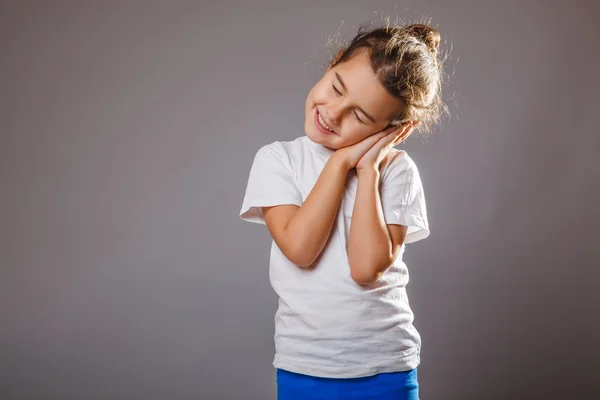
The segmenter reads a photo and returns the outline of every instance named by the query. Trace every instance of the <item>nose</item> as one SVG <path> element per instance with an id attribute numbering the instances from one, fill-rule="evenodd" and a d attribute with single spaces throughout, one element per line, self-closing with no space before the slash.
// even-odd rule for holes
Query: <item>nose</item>
<path id="1" fill-rule="evenodd" d="M 343 114 L 343 108 L 344 106 L 342 102 L 334 102 L 330 103 L 325 112 L 324 116 L 327 122 L 337 126 L 340 124 Z"/>

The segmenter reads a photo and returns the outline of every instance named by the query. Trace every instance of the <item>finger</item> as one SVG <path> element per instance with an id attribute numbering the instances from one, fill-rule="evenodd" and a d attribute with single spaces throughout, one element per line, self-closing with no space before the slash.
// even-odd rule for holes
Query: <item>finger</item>
<path id="1" fill-rule="evenodd" d="M 383 130 L 384 135 L 392 135 L 396 132 L 402 127 L 399 126 L 392 126 Z"/>
<path id="2" fill-rule="evenodd" d="M 404 129 L 403 129 L 396 134 L 394 140 L 394 146 L 402 142 L 406 136 L 404 134 L 406 130 Z"/>
<path id="3" fill-rule="evenodd" d="M 410 122 L 403 124 L 399 130 L 395 133 L 394 144 L 394 146 L 402 142 L 406 136 L 405 135 L 406 131 L 409 130 L 413 129 L 414 125 Z"/>
<path id="4" fill-rule="evenodd" d="M 359 152 L 363 154 L 367 152 L 377 144 L 380 140 L 384 138 L 384 136 L 379 133 L 380 134 L 375 134 L 368 137 L 364 139 L 356 145 Z"/>
<path id="5" fill-rule="evenodd" d="M 398 127 L 393 131 L 387 134 L 385 138 L 387 143 L 394 142 L 399 138 L 401 137 L 404 131 L 403 129 Z"/>
<path id="6" fill-rule="evenodd" d="M 394 129 L 390 129 L 388 128 L 379 132 L 375 135 L 373 136 L 377 136 L 379 139 L 384 138 L 388 136 L 394 132 Z"/>
<path id="7" fill-rule="evenodd" d="M 375 143 L 372 145 L 371 150 L 378 151 L 380 151 L 385 148 L 389 148 L 393 147 L 393 143 L 396 137 L 392 134 L 388 134 L 380 139 Z"/>
<path id="8" fill-rule="evenodd" d="M 398 126 L 388 126 L 373 135 L 374 136 L 384 137 L 398 129 Z"/>
<path id="9" fill-rule="evenodd" d="M 384 139 L 389 139 L 391 136 L 392 141 L 395 137 L 395 132 L 401 127 L 395 126 L 390 126 L 362 140 L 364 144 L 370 148 L 375 146 L 380 140 Z M 384 145 L 390 142 L 386 140 Z"/>
<path id="10" fill-rule="evenodd" d="M 412 124 L 410 122 L 406 122 L 399 126 L 395 126 L 388 134 L 388 135 L 393 136 L 394 140 L 398 139 L 401 135 L 402 136 L 407 129 L 411 129 Z"/>

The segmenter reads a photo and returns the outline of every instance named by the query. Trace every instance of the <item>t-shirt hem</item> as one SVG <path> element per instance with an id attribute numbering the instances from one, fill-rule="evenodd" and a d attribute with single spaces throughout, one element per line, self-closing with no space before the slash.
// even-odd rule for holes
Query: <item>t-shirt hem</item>
<path id="1" fill-rule="evenodd" d="M 240 218 L 245 221 L 254 223 L 265 224 L 264 217 L 262 213 L 262 207 L 267 207 L 283 205 L 295 205 L 299 207 L 303 204 L 299 201 L 294 199 L 285 198 L 280 198 L 258 199 L 253 200 L 250 204 L 244 204 L 240 212 Z"/>
<path id="2" fill-rule="evenodd" d="M 405 239 L 405 243 L 413 243 L 429 237 L 430 233 L 429 227 L 423 218 L 417 215 L 400 212 L 394 210 L 384 213 L 384 217 L 386 221 L 386 224 L 397 224 L 412 227 L 408 232 Z"/>
<path id="3" fill-rule="evenodd" d="M 420 354 L 417 352 L 399 359 L 387 360 L 376 363 L 347 366 L 331 365 L 333 366 L 309 364 L 304 361 L 296 360 L 275 355 L 273 365 L 275 368 L 315 377 L 334 378 L 357 378 L 375 375 L 381 373 L 385 373 L 407 371 L 416 368 L 420 363 Z"/>

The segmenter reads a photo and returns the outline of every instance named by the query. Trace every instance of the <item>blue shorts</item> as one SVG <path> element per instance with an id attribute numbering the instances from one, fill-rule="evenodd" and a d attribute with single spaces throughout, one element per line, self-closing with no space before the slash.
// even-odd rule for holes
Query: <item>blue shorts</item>
<path id="1" fill-rule="evenodd" d="M 295 373 L 277 368 L 277 400 L 284 400 L 368 400 L 419 400 L 418 388 L 417 368 L 411 370 L 391 373 L 382 373 L 372 376 L 357 378 L 347 378 L 341 379 L 316 377 Z"/>

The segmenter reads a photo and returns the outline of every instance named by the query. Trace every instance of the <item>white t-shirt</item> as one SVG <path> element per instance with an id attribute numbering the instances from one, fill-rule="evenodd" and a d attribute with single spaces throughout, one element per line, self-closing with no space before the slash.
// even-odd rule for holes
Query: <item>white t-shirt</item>
<path id="1" fill-rule="evenodd" d="M 366 286 L 358 285 L 351 277 L 347 252 L 349 230 L 358 178 L 354 169 L 348 173 L 345 190 L 328 242 L 313 268 L 303 269 L 289 262 L 273 240 L 270 255 L 270 283 L 279 297 L 278 308 L 275 317 L 275 348 L 274 367 L 312 376 L 340 378 L 358 377 L 414 369 L 420 362 L 421 337 L 412 323 L 414 319 L 405 288 L 409 280 L 408 269 L 403 261 L 404 245 L 398 258 L 376 283 Z M 303 136 L 292 141 L 274 142 L 259 149 L 253 161 L 240 215 L 246 221 L 265 224 L 261 207 L 288 204 L 300 206 L 307 197 L 333 151 Z M 380 197 L 386 223 L 409 226 L 404 244 L 426 238 L 429 232 L 424 193 L 416 165 L 404 151 L 391 149 L 396 154 L 381 173 Z"/>

